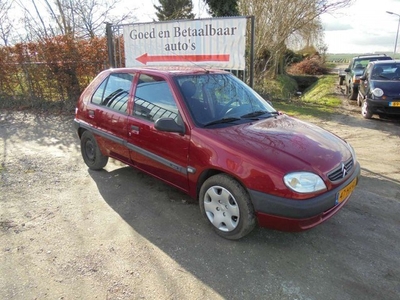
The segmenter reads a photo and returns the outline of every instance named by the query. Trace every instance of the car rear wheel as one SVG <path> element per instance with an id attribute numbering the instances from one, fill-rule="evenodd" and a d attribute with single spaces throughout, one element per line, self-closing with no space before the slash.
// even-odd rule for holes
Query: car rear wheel
<path id="1" fill-rule="evenodd" d="M 97 170 L 103 169 L 106 165 L 108 161 L 108 157 L 102 154 L 99 148 L 96 140 L 92 133 L 86 130 L 82 135 L 81 140 L 81 153 L 85 163 L 90 169 Z"/>
<path id="2" fill-rule="evenodd" d="M 210 223 L 217 234 L 225 238 L 233 240 L 239 239 L 251 232 L 254 228 L 256 224 L 254 209 L 252 205 L 248 194 L 241 184 L 231 177 L 225 174 L 218 174 L 207 179 L 202 186 L 200 190 L 199 202 L 201 212 Z"/>
<path id="3" fill-rule="evenodd" d="M 362 116 L 366 119 L 368 119 L 372 118 L 372 113 L 369 109 L 367 103 L 367 101 L 363 101 L 362 108 L 361 107 L 361 112 Z"/>

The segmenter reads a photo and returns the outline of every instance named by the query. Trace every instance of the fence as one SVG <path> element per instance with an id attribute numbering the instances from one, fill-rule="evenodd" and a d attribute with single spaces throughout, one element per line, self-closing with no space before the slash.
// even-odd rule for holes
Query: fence
<path id="1" fill-rule="evenodd" d="M 34 43 L 23 43 L 13 46 L 0 48 L 0 67 L 2 71 L 0 75 L 0 107 L 26 106 L 39 107 L 45 107 L 49 105 L 74 106 L 81 92 L 87 85 L 99 72 L 107 67 L 106 38 L 96 38 L 89 41 L 77 41 L 69 37 L 61 36 Z"/>

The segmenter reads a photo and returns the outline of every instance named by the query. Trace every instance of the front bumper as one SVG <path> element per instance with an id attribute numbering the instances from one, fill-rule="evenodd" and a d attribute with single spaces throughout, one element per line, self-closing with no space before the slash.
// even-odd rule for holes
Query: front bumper
<path id="1" fill-rule="evenodd" d="M 400 102 L 398 101 L 393 101 L 377 99 L 373 99 L 367 98 L 367 104 L 368 110 L 372 113 L 377 114 L 396 115 L 400 115 L 400 107 L 398 106 L 395 107 L 390 105 L 391 102 Z"/>
<path id="2" fill-rule="evenodd" d="M 306 200 L 295 200 L 278 197 L 249 189 L 249 192 L 256 214 L 258 221 L 260 227 L 267 227 L 284 231 L 302 231 L 313 227 L 328 219 L 336 213 L 350 198 L 351 194 L 343 201 L 339 204 L 336 203 L 338 193 L 355 179 L 358 181 L 360 173 L 360 166 L 357 161 L 354 166 L 354 173 L 346 181 L 336 188 L 316 197 Z"/>

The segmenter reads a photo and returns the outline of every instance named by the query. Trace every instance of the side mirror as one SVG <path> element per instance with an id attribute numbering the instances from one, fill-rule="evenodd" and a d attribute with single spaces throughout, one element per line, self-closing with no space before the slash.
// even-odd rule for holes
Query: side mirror
<path id="1" fill-rule="evenodd" d="M 175 120 L 171 118 L 161 118 L 156 120 L 155 125 L 154 125 L 157 130 L 168 132 L 174 132 L 182 134 L 186 133 L 185 132 L 185 127 L 182 125 L 177 124 Z"/>
<path id="2" fill-rule="evenodd" d="M 360 80 L 365 81 L 367 79 L 366 76 L 367 75 L 361 75 L 363 76 L 359 77 Z"/>
<path id="3" fill-rule="evenodd" d="M 351 71 L 351 69 L 350 68 L 346 68 L 344 71 L 347 73 Z"/>

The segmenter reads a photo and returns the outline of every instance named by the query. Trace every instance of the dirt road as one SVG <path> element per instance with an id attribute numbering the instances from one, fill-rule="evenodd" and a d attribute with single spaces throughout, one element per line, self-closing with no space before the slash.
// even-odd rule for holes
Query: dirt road
<path id="1" fill-rule="evenodd" d="M 391 120 L 363 120 L 356 106 L 350 105 L 344 100 L 344 105 L 331 120 L 310 120 L 352 142 L 362 168 L 361 181 L 348 204 L 329 221 L 309 231 L 301 233 L 285 233 L 258 228 L 247 237 L 237 242 L 227 241 L 215 235 L 200 214 L 197 204 L 185 195 L 159 181 L 123 165 L 111 161 L 103 172 L 94 172 L 87 169 L 80 156 L 79 143 L 72 128 L 72 116 L 37 116 L 26 112 L 12 113 L 0 111 L 0 299 L 327 299 L 399 299 L 400 288 L 400 122 Z"/>

